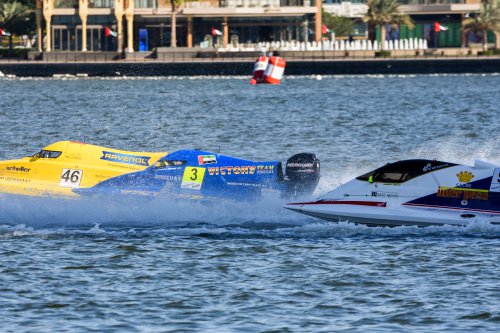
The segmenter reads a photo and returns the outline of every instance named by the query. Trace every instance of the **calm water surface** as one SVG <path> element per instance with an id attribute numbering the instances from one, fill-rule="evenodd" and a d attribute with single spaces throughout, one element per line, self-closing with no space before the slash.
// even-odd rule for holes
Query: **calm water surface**
<path id="1" fill-rule="evenodd" d="M 466 227 L 417 227 L 377 228 L 324 222 L 281 209 L 282 201 L 268 197 L 257 203 L 220 202 L 212 206 L 170 201 L 167 197 L 147 202 L 89 200 L 73 202 L 56 199 L 24 198 L 4 196 L 0 198 L 0 311 L 2 332 L 333 332 L 404 332 L 500 332 L 500 227 L 483 224 Z M 251 159 L 285 159 L 301 151 L 315 152 L 322 161 L 322 178 L 316 195 L 387 162 L 408 158 L 436 158 L 457 163 L 472 163 L 477 158 L 500 164 L 500 75 L 456 75 L 452 76 L 364 76 L 309 78 L 288 78 L 278 87 L 248 85 L 248 78 L 213 78 L 25 79 L 0 79 L 0 159 L 9 159 L 32 154 L 51 142 L 70 139 L 130 150 L 173 150 L 179 148 L 202 148 Z"/>

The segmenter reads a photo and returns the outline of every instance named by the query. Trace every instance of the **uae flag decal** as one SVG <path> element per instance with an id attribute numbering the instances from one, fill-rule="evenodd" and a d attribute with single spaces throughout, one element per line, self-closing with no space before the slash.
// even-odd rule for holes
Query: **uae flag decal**
<path id="1" fill-rule="evenodd" d="M 217 163 L 216 156 L 214 155 L 199 155 L 198 158 L 199 165 L 209 164 L 213 164 Z"/>

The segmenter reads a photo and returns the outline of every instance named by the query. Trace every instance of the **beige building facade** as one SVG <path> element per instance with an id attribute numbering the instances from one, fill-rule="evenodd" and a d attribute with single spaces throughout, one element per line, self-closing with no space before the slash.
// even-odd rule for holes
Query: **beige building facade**
<path id="1" fill-rule="evenodd" d="M 39 34 L 45 37 L 38 42 L 38 51 L 116 51 L 121 52 L 148 51 L 158 47 L 191 47 L 196 46 L 209 47 L 217 43 L 221 48 L 231 43 L 244 44 L 280 40 L 321 40 L 321 2 L 313 0 L 238 0 L 200 1 L 186 2 L 176 9 L 176 45 L 171 44 L 172 8 L 168 0 L 37 0 L 37 27 Z M 110 29 L 114 34 L 106 34 Z M 213 36 L 214 31 L 218 32 Z"/>
<path id="2" fill-rule="evenodd" d="M 37 4 L 36 17 L 39 40 L 37 45 L 39 51 L 106 51 L 121 52 L 150 51 L 160 47 L 226 47 L 233 44 L 241 45 L 277 41 L 318 41 L 322 39 L 322 10 L 340 16 L 350 17 L 355 21 L 354 38 L 369 38 L 367 26 L 359 20 L 367 11 L 367 0 L 344 1 L 340 0 L 205 0 L 185 2 L 175 10 L 176 42 L 173 46 L 171 39 L 172 23 L 172 6 L 168 0 L 35 0 Z M 416 29 L 410 30 L 400 27 L 388 31 L 387 39 L 415 37 L 427 39 L 432 47 L 456 47 L 465 45 L 470 41 L 478 40 L 482 37 L 463 33 L 462 22 L 469 14 L 479 11 L 480 0 L 401 0 L 401 10 L 412 17 L 416 24 Z M 449 27 L 448 31 L 437 37 L 432 35 L 432 25 L 436 22 Z M 378 32 L 377 39 L 382 38 Z"/>

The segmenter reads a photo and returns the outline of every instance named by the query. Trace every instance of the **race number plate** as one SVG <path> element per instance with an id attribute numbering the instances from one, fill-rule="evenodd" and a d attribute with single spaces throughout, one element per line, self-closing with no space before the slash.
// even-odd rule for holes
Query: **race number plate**
<path id="1" fill-rule="evenodd" d="M 490 188 L 491 193 L 492 192 L 500 192 L 500 168 L 498 168 L 494 170 L 494 172 Z"/>
<path id="2" fill-rule="evenodd" d="M 201 190 L 202 185 L 206 169 L 205 168 L 193 167 L 186 167 L 184 172 L 183 175 L 181 186 L 184 189 Z"/>
<path id="3" fill-rule="evenodd" d="M 63 169 L 62 172 L 59 185 L 63 187 L 76 188 L 80 186 L 81 179 L 83 174 L 83 170 L 67 169 Z"/>

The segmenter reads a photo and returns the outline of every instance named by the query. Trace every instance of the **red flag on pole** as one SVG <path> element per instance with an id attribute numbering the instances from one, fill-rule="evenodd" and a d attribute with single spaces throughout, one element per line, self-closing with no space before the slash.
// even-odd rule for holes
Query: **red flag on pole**
<path id="1" fill-rule="evenodd" d="M 106 37 L 113 36 L 113 37 L 117 37 L 117 32 L 112 30 L 108 27 L 105 27 L 105 29 L 104 33 Z"/>
<path id="2" fill-rule="evenodd" d="M 224 35 L 223 34 L 222 32 L 218 30 L 213 27 L 212 28 L 212 36 L 220 35 Z"/>
<path id="3" fill-rule="evenodd" d="M 0 36 L 10 36 L 12 35 L 8 32 L 0 28 Z"/>

